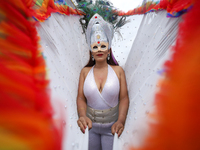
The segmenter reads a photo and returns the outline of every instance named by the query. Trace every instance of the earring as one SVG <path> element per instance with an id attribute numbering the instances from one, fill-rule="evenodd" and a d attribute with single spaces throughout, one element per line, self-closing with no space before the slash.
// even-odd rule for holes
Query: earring
<path id="1" fill-rule="evenodd" d="M 110 60 L 110 54 L 108 54 L 107 59 L 108 60 Z"/>
<path id="2" fill-rule="evenodd" d="M 94 61 L 94 58 L 92 54 L 92 61 Z"/>

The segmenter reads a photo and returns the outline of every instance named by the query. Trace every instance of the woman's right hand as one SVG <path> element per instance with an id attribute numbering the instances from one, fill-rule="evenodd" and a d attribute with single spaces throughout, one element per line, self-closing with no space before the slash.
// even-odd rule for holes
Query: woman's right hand
<path id="1" fill-rule="evenodd" d="M 87 129 L 87 125 L 90 130 L 92 127 L 92 121 L 86 116 L 84 117 L 80 117 L 77 122 L 77 123 L 80 128 L 80 129 L 84 134 L 85 132 L 86 127 Z"/>

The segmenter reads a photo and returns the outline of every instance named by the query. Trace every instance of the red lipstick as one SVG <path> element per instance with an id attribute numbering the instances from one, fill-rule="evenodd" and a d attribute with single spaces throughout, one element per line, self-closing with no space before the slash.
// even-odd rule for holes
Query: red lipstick
<path id="1" fill-rule="evenodd" d="M 97 54 L 97 56 L 102 56 L 104 54 Z"/>

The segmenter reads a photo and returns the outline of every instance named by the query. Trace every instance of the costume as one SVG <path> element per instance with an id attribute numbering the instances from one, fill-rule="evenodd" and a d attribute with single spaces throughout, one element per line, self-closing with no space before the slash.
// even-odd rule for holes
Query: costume
<path id="1" fill-rule="evenodd" d="M 119 81 L 117 76 L 114 71 L 110 65 L 108 65 L 108 73 L 106 82 L 101 93 L 99 91 L 96 85 L 93 72 L 94 65 L 92 68 L 89 72 L 85 80 L 84 85 L 84 95 L 86 96 L 87 100 L 87 105 L 95 109 L 107 109 L 113 107 L 114 107 L 118 104 L 119 88 Z"/>
<path id="2" fill-rule="evenodd" d="M 46 149 L 61 149 L 52 145 L 57 137 L 54 133 L 52 139 L 50 135 L 52 131 L 52 122 L 45 120 L 52 116 L 46 114 L 49 107 L 38 107 L 44 104 L 49 105 L 46 92 L 46 86 L 41 86 L 41 84 L 45 84 L 43 76 L 41 74 L 41 65 L 36 69 L 44 59 L 33 59 L 36 53 L 37 42 L 33 41 L 37 39 L 35 30 L 29 30 L 35 25 L 31 25 L 28 29 L 29 23 L 25 22 L 27 18 L 29 22 L 33 21 L 27 17 L 33 13 L 25 13 L 24 5 L 28 5 L 27 1 L 20 1 L 12 3 L 15 5 L 1 5 L 0 8 L 14 8 L 12 9 L 1 9 L 4 14 L 12 14 L 12 17 L 19 18 L 8 20 L 9 16 L 4 17 L 0 25 L 3 32 L 1 38 L 3 46 L 1 53 L 6 51 L 6 55 L 1 55 L 1 67 L 4 66 L 1 70 L 1 98 L 5 99 L 1 109 L 1 119 L 8 119 L 8 123 L 2 126 L 2 123 L 6 123 L 6 120 L 1 121 L 1 126 L 10 130 L 0 134 L 5 143 L 0 145 L 4 150 L 6 145 L 9 149 L 19 149 L 15 146 L 20 146 L 19 150 L 22 145 L 16 137 L 16 133 L 20 133 L 19 129 L 22 129 L 22 137 L 24 137 L 25 129 L 35 129 L 34 132 L 28 132 L 32 138 L 36 130 L 40 129 L 51 141 L 48 142 L 44 136 L 39 136 L 44 140 L 37 142 L 35 137 L 30 146 L 43 142 L 47 147 Z M 164 87 L 157 102 L 164 107 L 158 110 L 164 110 L 168 113 L 157 113 L 168 115 L 160 119 L 168 118 L 163 126 L 154 126 L 159 132 L 154 140 L 149 139 L 146 145 L 154 147 L 143 149 L 166 149 L 166 147 L 185 149 L 198 149 L 199 145 L 199 130 L 198 123 L 199 111 L 198 107 L 199 97 L 199 65 L 199 46 L 199 32 L 200 22 L 196 19 L 199 13 L 199 8 L 200 4 L 197 0 L 191 13 L 183 19 L 188 21 L 181 25 L 179 37 L 182 41 L 177 42 L 175 57 L 173 57 L 173 63 L 167 63 L 167 68 L 174 71 L 167 72 L 167 76 Z M 150 113 L 149 108 L 150 98 L 149 93 L 153 93 L 155 87 L 159 87 L 161 84 L 156 84 L 157 80 L 155 76 L 163 71 L 159 69 L 160 65 L 155 63 L 160 61 L 163 55 L 174 40 L 175 32 L 178 22 L 182 19 L 166 19 L 166 12 L 159 12 L 155 14 L 145 15 L 143 23 L 141 25 L 140 31 L 136 39 L 126 64 L 125 70 L 130 94 L 131 104 L 125 130 L 122 136 L 125 143 L 130 139 L 129 143 L 136 145 L 142 141 L 140 137 L 142 129 L 145 122 L 140 120 Z M 43 24 L 40 30 L 43 41 L 42 45 L 45 49 L 45 55 L 48 56 L 47 62 L 51 70 L 51 77 L 55 80 L 52 80 L 51 89 L 59 95 L 64 95 L 62 99 L 65 102 L 62 109 L 66 111 L 71 109 L 68 114 L 68 120 L 62 123 L 68 128 L 69 138 L 63 142 L 70 148 L 63 147 L 63 149 L 72 149 L 81 148 L 78 142 L 73 140 L 73 136 L 80 137 L 75 135 L 78 130 L 74 133 L 76 120 L 75 108 L 73 103 L 76 95 L 75 89 L 73 85 L 77 85 L 77 80 L 76 76 L 81 68 L 79 64 L 74 62 L 75 60 L 79 62 L 80 55 L 77 50 L 78 44 L 77 40 L 84 39 L 81 35 L 77 36 L 69 33 L 77 33 L 78 27 L 74 25 L 76 16 L 70 17 L 66 17 L 56 14 L 52 14 L 52 17 Z M 56 40 L 61 37 L 59 33 L 63 36 L 68 36 L 62 39 L 68 38 L 64 43 L 69 42 L 69 44 L 63 46 Z M 19 123 L 19 113 L 21 110 L 22 122 L 28 126 L 26 128 Z M 56 30 L 66 29 L 62 32 L 58 32 L 50 38 L 47 38 L 55 33 L 51 31 L 58 27 Z M 35 123 L 42 123 L 43 121 L 48 125 L 36 128 Z M 32 47 L 35 47 L 34 51 L 30 51 L 26 46 L 21 44 L 23 42 Z M 21 63 L 28 59 L 32 61 L 26 61 L 25 68 L 30 71 L 24 71 Z M 24 111 L 21 106 L 25 107 L 32 108 L 30 113 Z M 12 60 L 16 67 L 12 67 L 11 63 L 2 62 L 6 60 Z M 173 4 L 178 5 L 170 0 L 168 9 L 172 8 Z M 5 21 L 8 21 L 12 30 L 7 30 L 9 26 L 5 26 Z M 10 91 L 11 87 L 16 90 L 15 97 Z M 37 96 L 30 94 L 29 90 L 35 90 Z M 21 54 L 23 45 L 28 52 Z M 31 78 L 30 75 L 37 78 L 38 82 L 34 79 L 29 80 L 25 77 Z M 33 125 L 31 128 L 27 121 L 32 120 Z M 37 120 L 34 120 L 32 110 L 35 112 Z M 13 36 L 14 37 L 21 42 L 13 42 Z M 12 102 L 16 102 L 21 105 L 12 105 Z M 74 39 L 76 40 L 76 44 L 69 41 Z M 7 133 L 10 139 L 5 141 Z M 14 132 L 12 140 L 10 131 Z M 33 105 L 33 101 L 35 101 L 39 105 Z M 1 3 L 10 3 L 12 1 L 6 1 Z M 15 85 L 25 86 L 25 89 Z M 17 48 L 11 47 L 15 43 Z M 25 141 L 29 143 L 27 135 Z M 28 36 L 19 36 L 23 33 Z M 41 114 L 40 118 L 38 114 L 38 109 Z M 34 88 L 36 84 L 40 89 Z M 13 131 L 12 124 L 14 128 L 19 128 Z M 67 47 L 67 55 L 64 47 Z M 58 65 L 63 68 L 57 69 Z M 71 50 L 70 45 L 75 48 Z M 26 142 L 25 146 L 27 149 L 28 145 Z M 45 149 L 42 145 L 38 147 Z M 144 43 L 140 43 L 140 38 Z M 170 90 L 165 90 L 168 86 Z M 21 7 L 12 7 L 18 5 Z M 40 74 L 38 77 L 34 74 Z M 31 84 L 27 86 L 26 82 Z M 26 106 L 22 100 L 25 100 Z M 176 84 L 169 83 L 172 81 Z M 182 46 L 177 44 L 185 44 Z M 81 60 L 85 58 L 81 56 Z M 13 123 L 9 120 L 13 119 Z M 45 29 L 46 32 L 41 32 Z M 50 131 L 46 132 L 47 128 Z M 58 23 L 59 25 L 51 23 Z M 19 99 L 20 96 L 24 98 Z M 29 107 L 31 105 L 36 107 Z M 173 124 L 174 121 L 178 123 Z M 26 120 L 25 115 L 28 117 Z M 73 65 L 69 64 L 73 62 Z M 162 98 L 168 96 L 168 98 Z M 41 55 L 36 56 L 41 57 Z"/>
<path id="3" fill-rule="evenodd" d="M 106 82 L 101 93 L 99 91 L 96 85 L 93 72 L 94 65 L 89 72 L 85 80 L 83 91 L 85 96 L 87 100 L 87 117 L 93 122 L 92 128 L 89 132 L 89 150 L 97 149 L 97 148 L 101 149 L 101 145 L 103 150 L 112 150 L 113 146 L 113 141 L 114 137 L 111 132 L 111 128 L 114 123 L 118 118 L 118 112 L 119 92 L 120 86 L 118 78 L 111 66 L 108 65 L 108 73 Z M 112 11 L 108 12 L 105 8 L 109 9 L 110 5 L 101 5 L 103 1 L 99 1 L 94 5 L 94 10 L 98 10 L 102 9 L 102 11 L 109 13 L 101 15 L 101 11 L 98 11 L 98 13 L 93 12 L 92 13 L 87 13 L 87 9 L 84 9 L 86 14 L 86 18 L 83 22 L 88 23 L 82 28 L 86 27 L 86 39 L 91 52 L 106 51 L 110 50 L 114 33 L 114 29 L 122 25 L 119 20 L 117 19 L 117 15 Z M 90 15 L 90 20 L 86 20 L 88 15 Z M 108 55 L 108 61 L 110 58 L 109 53 Z M 86 4 L 80 4 L 82 6 Z M 106 16 L 111 16 L 107 18 Z M 123 22 L 126 20 L 122 20 L 124 21 L 120 21 Z"/>
<path id="4" fill-rule="evenodd" d="M 131 144 L 138 146 L 140 146 L 145 136 L 144 133 L 147 133 L 147 117 L 152 111 L 154 105 L 153 102 L 153 96 L 157 88 L 159 88 L 159 83 L 157 87 L 157 81 L 160 76 L 159 72 L 162 64 L 168 58 L 168 47 L 158 47 L 163 42 L 159 39 L 166 37 L 165 41 L 171 41 L 169 45 L 173 43 L 177 28 L 171 28 L 177 26 L 180 19 L 170 18 L 166 19 L 166 11 L 161 11 L 152 17 L 153 14 L 145 15 L 140 28 L 140 33 L 146 32 L 146 34 L 138 34 L 123 68 L 125 72 L 126 76 L 130 102 L 129 111 L 126 122 L 124 131 L 117 142 L 118 144 L 118 149 L 122 149 Z M 56 13 L 51 15 L 50 19 L 41 24 L 41 28 L 38 30 L 42 40 L 42 45 L 45 49 L 44 54 L 46 56 L 51 82 L 51 88 L 54 95 L 62 98 L 62 110 L 68 116 L 63 121 L 66 130 L 63 134 L 67 136 L 63 145 L 63 149 L 70 149 L 74 150 L 81 149 L 86 142 L 80 142 L 81 136 L 89 139 L 85 135 L 81 133 L 80 129 L 77 124 L 77 112 L 76 101 L 78 81 L 80 70 L 87 64 L 89 57 L 89 49 L 85 39 L 85 35 L 82 33 L 82 29 L 79 23 L 79 16 L 64 16 Z M 127 24 L 128 27 L 126 31 L 121 30 L 123 37 L 129 36 L 130 24 L 134 27 L 134 21 L 133 21 Z M 119 45 L 125 50 L 127 46 L 122 45 L 119 41 Z M 118 46 L 114 47 L 112 44 L 112 50 L 117 50 Z M 120 55 L 115 55 L 116 59 L 122 57 L 120 52 Z M 59 103 L 56 97 L 54 106 Z M 159 22 L 160 28 L 153 22 Z M 152 19 L 149 26 L 147 20 Z M 49 38 L 49 34 L 52 37 L 54 42 Z M 168 33 L 172 31 L 172 35 L 168 36 Z M 147 44 L 139 44 L 143 41 Z M 129 40 L 126 37 L 127 43 Z M 167 29 L 163 31 L 167 26 Z M 60 41 L 60 37 L 63 37 Z M 150 36 L 155 34 L 155 36 Z"/>
<path id="5" fill-rule="evenodd" d="M 181 18 L 166 18 L 167 12 L 163 10 L 155 13 L 150 13 L 145 15 L 138 31 L 138 34 L 135 40 L 132 33 L 140 26 L 135 25 L 138 18 L 143 16 L 132 16 L 127 18 L 131 20 L 121 31 L 124 39 L 123 43 L 116 39 L 117 40 L 115 45 L 115 40 L 112 41 L 112 50 L 120 53 L 113 53 L 125 71 L 130 101 L 129 110 L 124 130 L 117 143 L 122 144 L 118 146 L 120 150 L 128 145 L 132 144 L 136 146 L 140 146 L 147 132 L 147 116 L 152 113 L 154 107 L 153 98 L 155 91 L 159 88 L 158 79 L 162 70 L 162 64 L 168 57 L 169 52 L 168 47 L 174 42 L 178 25 Z M 41 24 L 41 28 L 38 30 L 42 40 L 41 44 L 44 48 L 44 56 L 46 56 L 48 65 L 51 82 L 51 87 L 53 95 L 61 97 L 62 103 L 62 108 L 67 117 L 62 120 L 65 125 L 66 131 L 64 135 L 69 138 L 64 139 L 64 149 L 73 149 L 75 150 L 83 147 L 79 141 L 80 137 L 85 136 L 78 127 L 77 122 L 78 117 L 76 109 L 76 101 L 78 81 L 80 70 L 85 66 L 88 61 L 88 56 L 89 48 L 86 42 L 85 37 L 82 33 L 82 29 L 78 19 L 84 16 L 65 16 L 55 13 L 50 16 L 52 17 Z M 129 48 L 130 48 L 131 49 L 128 57 L 125 64 L 120 60 Z M 58 104 L 57 98 L 54 102 Z M 129 47 L 129 41 L 131 46 Z"/>
<path id="6" fill-rule="evenodd" d="M 89 72 L 85 80 L 83 91 L 84 89 L 84 94 L 87 100 L 87 105 L 92 108 L 95 109 L 99 110 L 103 110 L 117 106 L 118 106 L 119 90 L 120 86 L 118 78 L 114 71 L 110 65 L 108 65 L 108 73 L 106 82 L 103 89 L 101 93 L 99 91 L 96 85 L 93 72 L 94 65 L 92 68 Z M 96 123 L 95 120 L 96 117 L 99 117 L 100 114 L 94 114 L 94 118 L 92 126 L 92 128 L 89 132 L 89 148 L 90 150 L 97 149 L 101 147 L 102 144 L 102 150 L 110 150 L 112 149 L 113 141 L 114 136 L 112 135 L 111 130 L 111 126 L 113 125 L 114 121 L 113 121 L 109 123 Z M 118 111 L 116 110 L 114 115 L 112 116 L 117 116 L 118 118 Z M 105 119 L 110 116 L 101 116 L 106 118 Z"/>
<path id="7" fill-rule="evenodd" d="M 89 72 L 85 80 L 83 91 L 85 96 L 87 100 L 87 116 L 93 123 L 92 128 L 89 132 L 89 150 L 97 149 L 97 148 L 101 149 L 101 145 L 103 150 L 112 150 L 113 146 L 113 141 L 114 137 L 111 132 L 111 128 L 114 122 L 118 120 L 118 113 L 119 91 L 120 87 L 118 78 L 111 66 L 108 65 L 108 73 L 106 82 L 103 88 L 102 93 L 100 93 L 96 85 L 93 72 L 94 65 Z M 86 38 L 90 51 L 95 53 L 99 51 L 103 52 L 104 51 L 108 51 L 111 49 L 112 41 L 114 33 L 117 29 L 125 24 L 125 19 L 118 19 L 116 12 L 111 9 L 111 5 L 108 3 L 103 3 L 103 1 L 97 1 L 94 6 L 89 3 L 85 2 L 79 3 L 79 7 L 86 13 L 84 18 L 81 18 L 80 21 L 83 26 L 84 31 L 86 34 Z M 108 54 L 107 59 L 110 60 L 110 54 Z M 85 10 L 84 5 L 89 5 Z M 91 12 L 87 10 L 92 10 Z M 113 55 L 112 58 L 113 61 Z"/>

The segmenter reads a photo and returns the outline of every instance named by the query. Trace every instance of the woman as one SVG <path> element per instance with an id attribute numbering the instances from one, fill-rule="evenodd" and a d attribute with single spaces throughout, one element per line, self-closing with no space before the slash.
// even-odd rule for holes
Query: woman
<path id="1" fill-rule="evenodd" d="M 117 133 L 119 137 L 123 131 L 129 105 L 129 101 L 125 76 L 123 69 L 115 63 L 112 54 L 111 49 L 111 45 L 113 33 L 112 28 L 104 21 L 102 17 L 97 14 L 95 14 L 88 25 L 87 33 L 87 41 L 90 46 L 90 60 L 88 64 L 83 68 L 80 74 L 77 101 L 77 108 L 79 116 L 77 123 L 83 133 L 84 133 L 87 126 L 89 127 L 89 150 L 96 150 L 100 149 L 107 150 L 111 150 L 113 146 L 114 133 Z"/>

